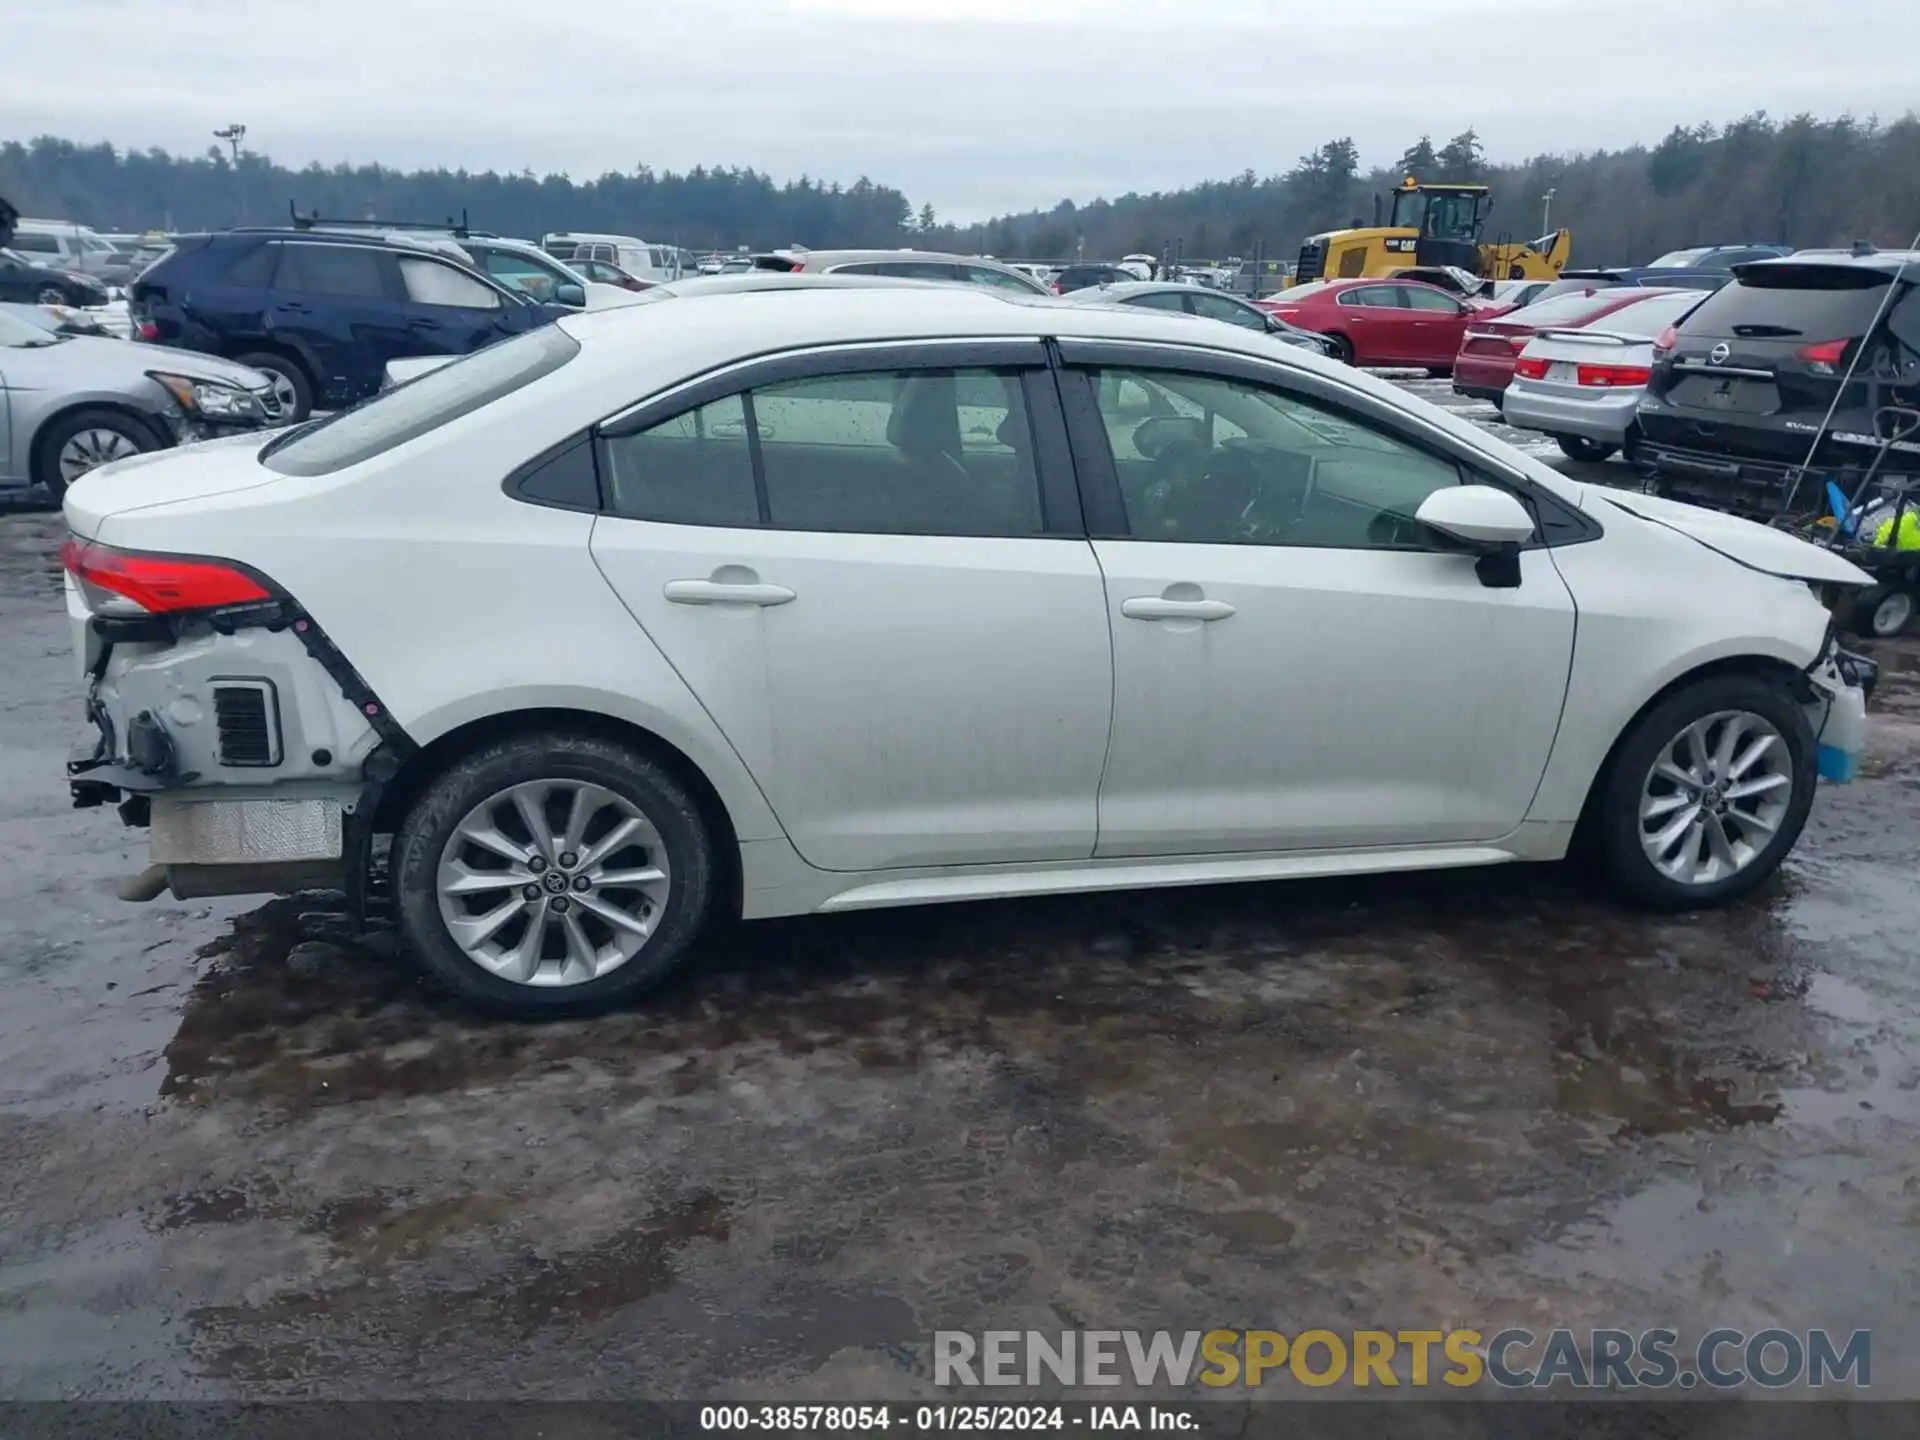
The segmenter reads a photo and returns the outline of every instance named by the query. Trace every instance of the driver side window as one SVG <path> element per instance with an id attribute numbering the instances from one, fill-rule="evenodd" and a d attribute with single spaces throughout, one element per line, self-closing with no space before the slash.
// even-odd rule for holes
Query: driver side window
<path id="1" fill-rule="evenodd" d="M 1352 416 L 1296 394 L 1218 376 L 1179 371 L 1106 368 L 1095 371 L 1093 390 L 1109 443 L 1130 535 L 1137 540 L 1365 549 L 1430 549 L 1413 516 L 1428 494 L 1464 481 L 1459 467 Z"/>

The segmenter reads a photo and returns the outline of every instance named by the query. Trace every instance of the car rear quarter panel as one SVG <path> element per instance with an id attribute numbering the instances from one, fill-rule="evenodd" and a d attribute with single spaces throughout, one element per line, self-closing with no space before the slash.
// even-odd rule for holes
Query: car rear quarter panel
<path id="1" fill-rule="evenodd" d="M 1577 617 L 1573 666 L 1561 728 L 1529 820 L 1570 824 L 1578 819 L 1596 775 L 1622 732 L 1651 699 L 1686 675 L 1721 661 L 1774 661 L 1802 670 L 1818 657 L 1830 618 L 1804 583 L 1757 572 L 1721 556 L 1689 538 L 1591 500 L 1588 506 L 1608 528 L 1602 540 L 1557 548 L 1552 553 L 1575 598 Z"/>
<path id="2" fill-rule="evenodd" d="M 572 709 L 613 717 L 652 732 L 685 754 L 714 785 L 741 840 L 775 837 L 781 833 L 756 785 L 709 717 L 626 611 L 589 558 L 593 515 L 523 503 L 504 494 L 500 483 L 511 470 L 581 428 L 538 382 L 503 401 L 335 476 L 281 477 L 263 469 L 261 485 L 109 515 L 98 536 L 107 544 L 237 558 L 269 576 L 307 609 L 415 743 L 424 745 L 472 721 L 530 709 Z"/>

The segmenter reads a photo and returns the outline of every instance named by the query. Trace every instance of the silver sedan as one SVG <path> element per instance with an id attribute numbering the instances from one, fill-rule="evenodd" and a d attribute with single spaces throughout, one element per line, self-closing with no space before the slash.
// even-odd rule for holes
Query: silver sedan
<path id="1" fill-rule="evenodd" d="M 94 336 L 62 334 L 10 313 L 0 313 L 0 490 L 43 484 L 57 500 L 73 480 L 104 463 L 222 433 L 278 423 L 282 402 L 267 375 L 200 354 Z"/>

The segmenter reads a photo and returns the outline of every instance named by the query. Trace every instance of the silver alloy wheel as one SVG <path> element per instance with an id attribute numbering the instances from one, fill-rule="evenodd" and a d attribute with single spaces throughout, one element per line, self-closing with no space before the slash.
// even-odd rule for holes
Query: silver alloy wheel
<path id="1" fill-rule="evenodd" d="M 454 829 L 441 854 L 435 881 L 440 914 L 454 943 L 482 969 L 513 983 L 546 987 L 572 986 L 604 976 L 632 959 L 651 939 L 667 903 L 670 875 L 664 844 L 656 827 L 635 803 L 601 785 L 575 780 L 530 781 L 504 789 L 473 808 Z"/>
<path id="2" fill-rule="evenodd" d="M 1793 759 L 1786 740 L 1770 720 L 1749 711 L 1720 711 L 1693 721 L 1662 747 L 1643 784 L 1639 808 L 1639 832 L 1645 855 L 1661 874 L 1682 885 L 1711 885 L 1743 870 L 1764 852 L 1783 822 L 1794 796 Z"/>
<path id="3" fill-rule="evenodd" d="M 1913 616 L 1915 605 L 1913 594 L 1905 590 L 1893 590 L 1884 595 L 1871 613 L 1871 629 L 1875 637 L 1883 638 L 1897 635 L 1903 631 Z"/>
<path id="4" fill-rule="evenodd" d="M 93 469 L 105 464 L 141 453 L 139 446 L 121 432 L 104 427 L 88 427 L 77 432 L 66 440 L 58 454 L 57 463 L 62 483 L 70 484 Z"/>
<path id="5" fill-rule="evenodd" d="M 47 286 L 40 291 L 36 302 L 42 305 L 60 305 L 65 303 L 65 295 L 59 288 L 52 286 Z"/>
<path id="6" fill-rule="evenodd" d="M 294 414 L 298 398 L 296 389 L 291 379 L 281 371 L 265 371 L 271 382 L 271 392 L 277 407 L 275 414 L 276 418 L 287 418 Z"/>

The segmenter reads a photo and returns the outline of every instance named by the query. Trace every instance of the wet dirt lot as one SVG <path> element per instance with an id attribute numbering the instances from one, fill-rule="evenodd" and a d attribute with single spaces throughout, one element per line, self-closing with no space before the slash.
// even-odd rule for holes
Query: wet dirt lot
<path id="1" fill-rule="evenodd" d="M 70 811 L 61 772 L 79 695 L 58 595 L 58 515 L 17 506 L 0 515 L 0 1203 L 0 1397 L 907 1397 L 928 1395 L 934 1329 L 1475 1327 L 1872 1328 L 1875 1393 L 1920 1395 L 1920 1148 L 1920 894 L 1920 643 L 1890 644 L 1866 777 L 1823 794 L 1797 856 L 1764 895 L 1725 914 L 1653 920 L 1592 900 L 1555 870 L 1509 871 L 1010 903 L 788 921 L 744 928 L 709 946 L 694 973 L 639 1013 L 539 1028 L 475 1020 L 383 956 L 303 938 L 303 900 L 121 904 L 111 886 L 145 859 L 110 811 Z"/>

